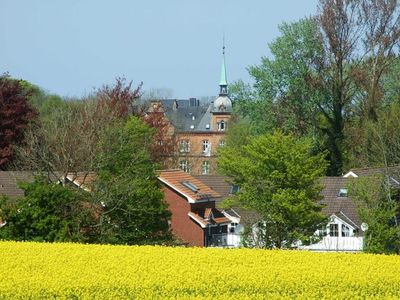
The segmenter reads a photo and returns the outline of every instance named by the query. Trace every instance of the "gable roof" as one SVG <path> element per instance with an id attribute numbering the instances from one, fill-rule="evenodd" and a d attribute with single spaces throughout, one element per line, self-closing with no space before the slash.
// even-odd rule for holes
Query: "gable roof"
<path id="1" fill-rule="evenodd" d="M 353 200 L 349 197 L 340 197 L 339 192 L 341 188 L 346 188 L 351 182 L 352 178 L 336 177 L 325 177 L 321 179 L 321 184 L 323 185 L 323 189 L 321 193 L 324 198 L 319 202 L 326 205 L 322 210 L 323 213 L 328 216 L 335 215 L 351 225 L 352 224 L 357 225 L 355 226 L 360 227 L 361 223 L 357 210 L 357 206 Z"/>
<path id="2" fill-rule="evenodd" d="M 215 191 L 207 185 L 198 179 L 188 173 L 184 172 L 181 170 L 164 170 L 159 172 L 158 179 L 166 185 L 177 192 L 185 197 L 191 203 L 200 202 L 204 200 L 219 198 L 221 195 Z M 189 188 L 192 184 L 196 189 Z"/>

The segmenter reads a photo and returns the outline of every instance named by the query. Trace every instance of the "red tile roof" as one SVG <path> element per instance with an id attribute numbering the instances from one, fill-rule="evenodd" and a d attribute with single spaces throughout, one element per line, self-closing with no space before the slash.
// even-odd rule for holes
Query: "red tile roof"
<path id="1" fill-rule="evenodd" d="M 189 174 L 180 170 L 164 170 L 159 172 L 159 180 L 165 184 L 179 193 L 183 195 L 187 198 L 189 202 L 194 202 L 204 200 L 202 199 L 217 198 L 221 195 L 215 191 L 201 181 Z M 195 192 L 183 183 L 187 182 L 193 185 L 198 189 Z"/>

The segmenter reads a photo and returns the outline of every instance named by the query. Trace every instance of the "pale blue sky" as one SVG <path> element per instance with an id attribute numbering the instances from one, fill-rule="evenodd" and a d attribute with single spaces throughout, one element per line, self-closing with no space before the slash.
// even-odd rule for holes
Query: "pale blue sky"
<path id="1" fill-rule="evenodd" d="M 7 71 L 14 77 L 26 79 L 50 92 L 58 93 L 63 96 L 82 96 L 105 83 L 113 83 L 115 76 L 125 76 L 136 84 L 143 80 L 143 89 L 166 88 L 172 89 L 174 98 L 182 98 L 217 95 L 220 70 L 222 37 L 225 32 L 228 83 L 240 79 L 250 81 L 246 67 L 260 62 L 261 56 L 269 56 L 267 44 L 277 37 L 279 23 L 290 22 L 315 13 L 318 0 L 249 0 L 245 1 L 233 0 L 192 0 L 149 0 L 143 1 L 121 0 L 0 0 L 0 73 Z"/>

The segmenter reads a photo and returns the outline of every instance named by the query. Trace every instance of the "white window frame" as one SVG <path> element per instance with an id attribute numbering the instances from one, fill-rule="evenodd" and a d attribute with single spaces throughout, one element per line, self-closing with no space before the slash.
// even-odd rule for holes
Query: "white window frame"
<path id="1" fill-rule="evenodd" d="M 342 223 L 341 226 L 341 236 L 344 237 L 348 237 L 352 236 L 351 229 L 350 227 L 345 224 Z"/>
<path id="2" fill-rule="evenodd" d="M 330 223 L 329 226 L 329 236 L 334 237 L 339 237 L 339 224 L 335 223 Z M 334 230 L 332 230 L 332 227 L 336 227 L 336 229 Z M 336 233 L 336 235 L 333 235 L 333 233 Z"/>
<path id="3" fill-rule="evenodd" d="M 202 143 L 202 147 L 203 151 L 201 152 L 206 153 L 208 152 L 210 147 L 210 143 L 209 140 L 203 140 Z"/>
<path id="4" fill-rule="evenodd" d="M 226 124 L 224 120 L 220 120 L 222 121 L 218 122 L 218 131 L 225 131 L 226 129 Z"/>
<path id="5" fill-rule="evenodd" d="M 210 162 L 207 160 L 206 160 L 202 162 L 202 175 L 206 175 L 210 174 Z"/>
<path id="6" fill-rule="evenodd" d="M 187 139 L 182 139 L 181 141 L 180 139 L 179 151 L 183 153 L 189 153 L 190 151 L 190 141 Z"/>
<path id="7" fill-rule="evenodd" d="M 187 160 L 182 160 L 179 162 L 179 166 L 182 171 L 189 173 L 190 171 L 190 169 L 189 164 Z"/>

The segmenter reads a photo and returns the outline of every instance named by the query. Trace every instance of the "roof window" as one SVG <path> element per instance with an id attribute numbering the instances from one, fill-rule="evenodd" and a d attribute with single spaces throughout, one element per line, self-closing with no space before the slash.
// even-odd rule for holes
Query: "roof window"
<path id="1" fill-rule="evenodd" d="M 235 194 L 239 192 L 240 191 L 240 187 L 237 185 L 232 185 L 231 187 L 231 191 L 230 193 L 234 195 Z"/>
<path id="2" fill-rule="evenodd" d="M 346 188 L 342 188 L 339 190 L 338 197 L 347 197 L 348 195 L 348 189 Z"/>
<path id="3" fill-rule="evenodd" d="M 182 185 L 194 192 L 197 193 L 199 189 L 196 185 L 188 181 L 184 181 L 183 180 Z"/>

